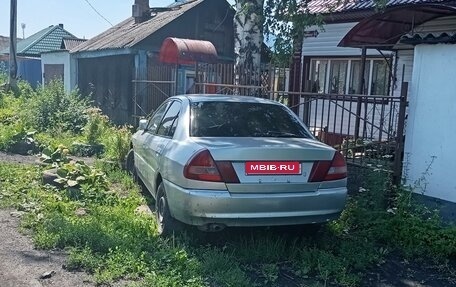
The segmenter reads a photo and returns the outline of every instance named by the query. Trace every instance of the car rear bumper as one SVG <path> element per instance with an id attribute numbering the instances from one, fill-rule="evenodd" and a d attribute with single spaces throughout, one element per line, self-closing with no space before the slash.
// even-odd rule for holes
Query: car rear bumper
<path id="1" fill-rule="evenodd" d="M 170 210 L 173 217 L 187 224 L 200 226 L 208 224 L 222 224 L 228 226 L 262 226 L 322 223 L 338 218 L 346 203 L 347 189 L 343 187 L 327 189 L 321 189 L 316 192 L 265 194 L 231 194 L 226 190 L 188 190 L 165 180 L 164 183 Z"/>

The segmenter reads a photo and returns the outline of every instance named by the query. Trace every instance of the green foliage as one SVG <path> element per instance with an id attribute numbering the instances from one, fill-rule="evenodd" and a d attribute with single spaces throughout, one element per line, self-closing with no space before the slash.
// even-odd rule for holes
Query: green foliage
<path id="1" fill-rule="evenodd" d="M 99 144 L 103 133 L 105 129 L 109 126 L 109 121 L 108 117 L 102 114 L 100 108 L 90 108 L 85 111 L 88 116 L 88 120 L 87 124 L 84 129 L 84 134 L 86 137 L 86 142 L 92 145 Z"/>
<path id="2" fill-rule="evenodd" d="M 95 156 L 93 155 L 99 156 L 103 154 L 106 147 L 102 144 L 89 144 L 78 142 L 73 142 L 70 148 L 71 154 L 78 156 L 85 157 Z"/>
<path id="3" fill-rule="evenodd" d="M 66 132 L 52 133 L 46 132 L 42 132 L 36 133 L 34 137 L 39 144 L 43 147 L 47 147 L 51 149 L 55 149 L 62 145 L 66 147 L 70 150 L 71 155 L 71 147 L 74 142 L 80 142 L 84 140 L 82 134 L 77 134 L 67 131 Z"/>
<path id="4" fill-rule="evenodd" d="M 125 159 L 130 147 L 132 132 L 131 133 L 132 127 L 130 126 L 124 126 L 118 128 L 112 127 L 107 130 L 103 137 L 102 141 L 106 148 L 105 155 L 107 159 L 115 161 L 119 163 L 124 163 Z"/>
<path id="5" fill-rule="evenodd" d="M 7 151 L 9 151 L 14 144 L 17 143 L 17 139 L 19 135 L 23 133 L 25 130 L 23 123 L 19 121 L 11 124 L 4 124 L 0 123 L 0 150 Z"/>
<path id="6" fill-rule="evenodd" d="M 64 145 L 60 145 L 55 149 L 54 149 L 50 146 L 47 147 L 43 149 L 41 154 L 40 159 L 43 163 L 47 163 L 55 167 L 63 166 L 62 165 L 70 162 L 70 160 L 67 155 L 68 155 L 69 151 Z"/>
<path id="7" fill-rule="evenodd" d="M 66 187 L 82 187 L 87 192 L 91 191 L 97 194 L 108 190 L 108 184 L 106 179 L 106 175 L 101 171 L 93 167 L 88 166 L 85 162 L 81 161 L 73 162 L 66 163 L 58 167 L 57 172 L 58 178 L 53 181 L 62 184 Z"/>
<path id="8" fill-rule="evenodd" d="M 28 97 L 23 110 L 22 117 L 27 125 L 39 131 L 52 131 L 56 132 L 65 131 L 70 131 L 75 133 L 80 132 L 87 122 L 87 118 L 85 111 L 89 106 L 88 100 L 80 96 L 77 90 L 70 93 L 64 91 L 63 83 L 57 79 L 45 86 L 38 88 L 36 92 L 32 92 Z"/>

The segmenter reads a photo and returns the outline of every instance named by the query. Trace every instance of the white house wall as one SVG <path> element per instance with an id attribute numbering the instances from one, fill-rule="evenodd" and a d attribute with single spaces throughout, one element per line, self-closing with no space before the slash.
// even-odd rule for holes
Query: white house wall
<path id="1" fill-rule="evenodd" d="M 454 144 L 456 140 L 453 124 L 453 120 L 456 109 L 456 102 L 455 98 L 456 84 L 455 78 L 456 72 L 456 45 L 419 45 L 415 47 L 414 67 L 410 95 L 408 120 L 406 132 L 404 174 L 406 183 L 414 187 L 416 192 L 422 192 L 426 195 L 450 201 L 456 202 L 456 179 L 454 175 L 455 159 Z"/>
<path id="2" fill-rule="evenodd" d="M 41 62 L 43 74 L 42 79 L 43 86 L 45 82 L 44 75 L 44 65 L 51 64 L 64 64 L 64 85 L 65 91 L 71 91 L 74 86 L 74 78 L 72 77 L 70 60 L 70 55 L 68 51 L 60 51 L 56 52 L 44 53 L 41 56 Z M 73 84 L 72 82 L 72 78 L 73 78 Z"/>
<path id="3" fill-rule="evenodd" d="M 456 16 L 450 16 L 448 17 L 444 17 L 433 20 L 425 23 L 419 26 L 414 28 L 413 33 L 436 33 L 447 32 L 456 31 Z"/>
<path id="4" fill-rule="evenodd" d="M 396 75 L 395 79 L 392 79 L 391 85 L 393 96 L 399 97 L 401 93 L 402 82 L 411 82 L 412 78 L 413 64 L 414 50 L 399 50 L 395 59 L 397 62 Z"/>
<path id="5" fill-rule="evenodd" d="M 315 26 L 310 27 L 305 31 L 312 31 L 317 30 L 319 33 L 317 37 L 313 37 L 305 38 L 303 41 L 302 55 L 305 57 L 313 56 L 317 57 L 324 56 L 361 56 L 361 48 L 353 48 L 337 47 L 342 38 L 358 23 L 353 21 L 352 23 L 348 23 L 326 24 L 321 27 Z M 367 49 L 367 55 L 380 56 L 379 52 L 373 49 Z"/>
<path id="6" fill-rule="evenodd" d="M 303 42 L 302 56 L 308 58 L 320 59 L 329 58 L 360 57 L 362 51 L 357 48 L 350 48 L 336 47 L 340 41 L 357 23 L 348 23 L 326 24 L 322 28 L 316 26 L 308 28 L 307 31 L 318 30 L 320 34 L 316 37 L 305 38 Z M 354 115 L 356 111 L 356 104 L 352 104 L 346 103 L 344 107 L 340 107 L 341 103 L 330 103 L 326 101 L 324 106 L 322 100 L 314 100 L 311 105 L 309 126 L 314 127 L 328 127 L 328 131 L 349 135 L 354 135 L 355 127 Z M 368 104 L 366 112 L 368 126 L 373 124 L 379 128 L 370 128 L 366 131 L 364 136 L 369 139 L 374 140 L 385 139 L 393 135 L 396 127 L 398 112 L 398 105 L 394 105 Z M 397 53 L 393 53 L 395 78 L 391 79 L 390 92 L 394 97 L 399 97 L 401 93 L 402 81 L 411 83 L 412 79 L 414 53 L 413 46 L 406 49 L 398 50 Z M 456 31 L 456 17 L 452 16 L 433 20 L 414 28 L 413 32 L 426 33 L 435 33 L 452 31 Z M 367 49 L 367 55 L 381 57 L 377 50 Z M 380 126 L 384 122 L 390 122 L 394 127 Z M 303 104 L 299 110 L 299 115 L 303 116 Z M 361 115 L 365 114 L 365 107 L 363 104 Z M 388 56 L 392 52 L 383 52 Z M 348 121 L 349 114 L 353 117 Z M 409 93 L 409 98 L 414 96 Z M 301 99 L 301 105 L 305 101 Z M 388 130 L 389 134 L 384 132 Z"/>

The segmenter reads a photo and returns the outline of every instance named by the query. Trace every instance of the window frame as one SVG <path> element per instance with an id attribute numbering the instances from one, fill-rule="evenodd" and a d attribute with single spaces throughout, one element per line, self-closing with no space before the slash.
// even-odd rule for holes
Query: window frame
<path id="1" fill-rule="evenodd" d="M 316 79 L 315 77 L 317 72 L 313 69 L 317 67 L 317 61 L 320 61 L 320 67 L 322 62 L 326 63 L 324 79 L 325 77 L 323 92 L 314 92 L 321 94 L 330 94 L 331 89 L 332 61 L 347 61 L 343 95 L 350 95 L 350 85 L 352 81 L 352 75 L 353 71 L 352 66 L 353 62 L 361 61 L 361 57 L 326 57 L 322 56 L 320 57 L 309 57 L 309 70 L 307 78 L 312 85 Z M 391 73 L 390 69 L 393 58 L 391 57 L 368 56 L 366 59 L 367 64 L 366 65 L 367 68 L 365 72 L 368 76 L 368 78 L 365 84 L 364 89 L 367 95 L 371 96 L 373 79 L 372 78 L 373 74 L 374 62 L 378 61 L 382 61 L 386 62 L 387 68 L 385 72 L 386 79 L 385 88 L 386 94 L 380 96 L 390 96 L 392 92 L 391 89 Z M 380 95 L 372 95 L 376 97 Z"/>
<path id="2" fill-rule="evenodd" d="M 166 100 L 157 108 L 148 121 L 145 131 L 153 135 L 156 135 L 156 133 L 160 126 L 164 116 L 167 112 L 169 108 L 174 100 Z M 154 131 L 152 131 L 151 126 L 152 119 L 154 119 L 154 117 L 162 108 L 166 108 L 165 109 L 162 116 L 161 117 L 158 122 L 157 127 Z"/>
<path id="3" fill-rule="evenodd" d="M 182 101 L 176 99 L 172 101 L 171 102 L 170 104 L 163 115 L 159 125 L 155 133 L 156 136 L 167 138 L 173 138 L 175 133 L 175 129 L 172 135 L 170 135 L 172 128 L 176 122 L 177 121 L 178 123 L 181 114 L 183 105 L 182 106 Z M 164 120 L 166 117 L 172 106 L 177 103 L 178 105 L 179 103 L 179 110 L 172 121 L 170 130 L 169 130 L 167 134 L 162 134 L 164 135 L 158 134 L 158 133 L 163 126 Z"/>

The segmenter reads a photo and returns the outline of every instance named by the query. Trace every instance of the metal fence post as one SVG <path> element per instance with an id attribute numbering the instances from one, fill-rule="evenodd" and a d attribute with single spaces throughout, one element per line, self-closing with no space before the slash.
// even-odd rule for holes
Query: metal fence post
<path id="1" fill-rule="evenodd" d="M 393 184 L 398 185 L 401 183 L 404 153 L 405 125 L 406 111 L 407 106 L 408 82 L 403 82 L 402 85 L 401 90 L 400 105 L 399 110 L 397 131 L 396 138 L 396 143 L 394 163 L 393 172 Z"/>
<path id="2" fill-rule="evenodd" d="M 366 47 L 362 47 L 361 63 L 358 87 L 358 91 L 357 91 L 359 95 L 364 94 L 364 77 L 366 62 L 366 55 L 367 49 Z M 363 97 L 358 97 L 356 110 L 355 127 L 355 133 L 354 135 L 356 140 L 359 136 L 360 128 L 361 110 Z"/>

